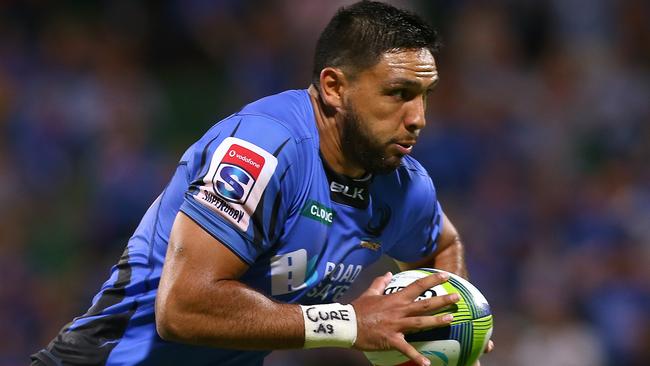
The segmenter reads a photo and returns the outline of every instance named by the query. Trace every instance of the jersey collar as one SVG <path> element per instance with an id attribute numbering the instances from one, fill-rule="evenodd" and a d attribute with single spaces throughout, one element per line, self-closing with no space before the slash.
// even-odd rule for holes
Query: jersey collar
<path id="1" fill-rule="evenodd" d="M 373 174 L 369 173 L 360 178 L 356 179 L 337 173 L 329 166 L 321 153 L 321 160 L 328 180 L 331 199 L 335 202 L 361 209 L 367 209 L 370 199 L 369 192 L 369 188 L 373 178 Z"/>

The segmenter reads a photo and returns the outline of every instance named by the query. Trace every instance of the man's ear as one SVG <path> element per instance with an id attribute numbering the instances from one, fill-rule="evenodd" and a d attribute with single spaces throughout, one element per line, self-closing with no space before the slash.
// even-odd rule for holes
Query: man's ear
<path id="1" fill-rule="evenodd" d="M 340 68 L 327 67 L 320 72 L 320 95 L 326 107 L 337 110 L 342 109 L 344 104 L 344 94 L 348 85 L 348 81 Z"/>

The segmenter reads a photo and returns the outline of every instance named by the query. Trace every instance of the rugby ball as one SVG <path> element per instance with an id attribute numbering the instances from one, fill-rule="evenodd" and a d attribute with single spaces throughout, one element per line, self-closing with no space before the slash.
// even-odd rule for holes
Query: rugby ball
<path id="1" fill-rule="evenodd" d="M 450 272 L 450 277 L 448 281 L 427 290 L 418 297 L 415 301 L 446 294 L 457 293 L 461 298 L 457 303 L 448 309 L 439 312 L 439 314 L 451 313 L 454 317 L 452 323 L 448 326 L 421 331 L 416 333 L 406 334 L 405 339 L 421 353 L 431 361 L 431 366 L 472 366 L 482 354 L 491 336 L 493 327 L 492 315 L 488 302 L 478 289 L 466 280 Z M 385 295 L 400 291 L 416 280 L 444 270 L 421 268 L 414 270 L 409 270 L 395 274 L 384 291 Z M 375 366 L 417 365 L 400 352 L 395 350 L 364 352 L 369 361 Z"/>

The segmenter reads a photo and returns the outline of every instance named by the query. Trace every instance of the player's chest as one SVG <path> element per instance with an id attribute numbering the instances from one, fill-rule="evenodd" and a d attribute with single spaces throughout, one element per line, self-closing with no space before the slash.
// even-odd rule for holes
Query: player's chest
<path id="1" fill-rule="evenodd" d="M 269 270 L 270 294 L 286 301 L 298 300 L 303 303 L 320 303 L 328 301 L 335 301 L 351 286 L 364 268 L 379 259 L 384 250 L 383 246 L 390 242 L 392 212 L 388 206 L 372 194 L 369 186 L 348 186 L 341 183 L 324 186 L 313 187 L 302 203 L 299 210 L 287 221 L 281 242 L 269 257 Z"/>

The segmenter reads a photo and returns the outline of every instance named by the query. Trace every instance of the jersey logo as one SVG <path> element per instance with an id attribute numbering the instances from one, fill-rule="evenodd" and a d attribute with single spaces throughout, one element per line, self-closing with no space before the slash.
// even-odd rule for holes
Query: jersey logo
<path id="1" fill-rule="evenodd" d="M 381 244 L 380 243 L 367 240 L 361 240 L 359 245 L 364 248 L 369 249 L 373 251 L 377 251 L 381 248 Z"/>
<path id="2" fill-rule="evenodd" d="M 233 143 L 228 149 L 226 153 L 218 167 L 213 179 L 215 192 L 228 201 L 243 204 L 245 203 L 265 164 L 265 159 L 260 155 L 238 144 Z"/>
<path id="3" fill-rule="evenodd" d="M 370 220 L 366 225 L 365 230 L 370 236 L 377 237 L 381 236 L 381 235 L 388 224 L 390 220 L 392 211 L 391 211 L 390 207 L 386 206 L 378 205 L 378 207 L 373 209 L 373 214 Z"/>
<path id="4" fill-rule="evenodd" d="M 350 263 L 340 263 L 327 261 L 323 279 L 306 294 L 306 303 L 321 303 L 331 301 L 339 301 L 352 284 L 358 277 L 363 268 L 363 265 Z"/>
<path id="5" fill-rule="evenodd" d="M 317 255 L 308 260 L 306 249 L 300 249 L 295 251 L 274 256 L 270 260 L 271 284 L 271 291 L 272 295 L 282 295 L 298 291 L 314 284 L 318 278 L 318 272 L 316 271 Z"/>
<path id="6" fill-rule="evenodd" d="M 353 179 L 337 173 L 329 167 L 325 160 L 321 157 L 323 163 L 323 167 L 329 183 L 330 197 L 332 201 L 360 209 L 365 209 L 368 207 L 370 200 L 370 193 L 369 188 L 373 178 L 372 174 L 368 174 L 364 177 L 359 179 Z"/>
<path id="7" fill-rule="evenodd" d="M 365 200 L 364 196 L 364 192 L 365 188 L 355 187 L 348 186 L 334 181 L 332 181 L 330 185 L 330 190 L 335 193 L 339 193 L 354 200 L 358 200 L 363 201 Z"/>
<path id="8" fill-rule="evenodd" d="M 209 169 L 203 180 L 203 184 L 199 188 L 199 192 L 194 196 L 197 201 L 206 206 L 243 231 L 248 229 L 251 216 L 254 212 L 277 166 L 277 158 L 262 148 L 245 140 L 233 137 L 227 137 L 216 149 L 212 156 Z"/>
<path id="9" fill-rule="evenodd" d="M 305 204 L 301 212 L 301 215 L 317 221 L 322 223 L 328 226 L 331 226 L 333 222 L 334 214 L 333 210 L 321 203 L 314 200 L 308 200 Z"/>

